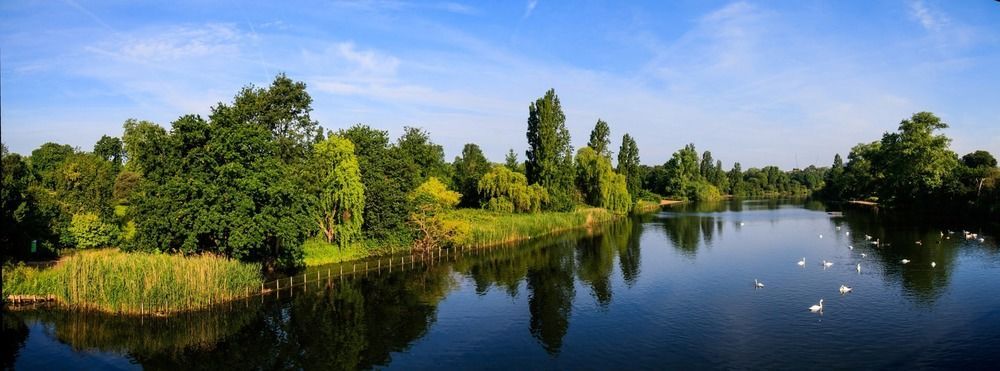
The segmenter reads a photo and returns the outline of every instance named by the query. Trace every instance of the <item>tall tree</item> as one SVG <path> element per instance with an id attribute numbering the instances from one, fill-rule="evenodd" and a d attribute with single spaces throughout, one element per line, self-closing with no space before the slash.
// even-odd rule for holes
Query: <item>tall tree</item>
<path id="1" fill-rule="evenodd" d="M 569 133 L 565 126 L 565 118 L 559 99 L 554 90 L 550 89 L 545 95 L 529 105 L 529 112 L 527 136 L 529 148 L 526 152 L 526 173 L 529 183 L 533 184 L 537 183 L 546 188 L 550 196 L 550 208 L 557 210 L 569 210 L 573 208 L 574 202 L 572 190 L 575 177 L 572 158 L 572 150 Z"/>
<path id="2" fill-rule="evenodd" d="M 342 248 L 360 236 L 365 202 L 364 187 L 362 183 L 354 146 L 349 140 L 332 134 L 325 140 L 315 144 L 314 159 L 318 178 L 315 184 L 318 188 L 315 211 L 314 215 L 320 230 L 329 244 L 335 242 Z"/>
<path id="3" fill-rule="evenodd" d="M 908 204 L 931 194 L 943 185 L 945 178 L 952 174 L 958 162 L 957 155 L 949 149 L 950 139 L 942 134 L 935 134 L 935 131 L 944 129 L 949 126 L 930 112 L 918 112 L 909 119 L 901 121 L 897 132 L 884 134 L 881 141 L 881 154 L 877 156 L 875 165 L 884 170 L 885 176 L 879 187 L 879 198 L 894 203 Z"/>
<path id="4" fill-rule="evenodd" d="M 429 133 L 423 129 L 412 127 L 405 127 L 403 135 L 398 139 L 397 146 L 402 153 L 404 159 L 408 160 L 416 171 L 417 177 L 413 183 L 420 184 L 430 177 L 436 177 L 440 180 L 449 181 L 451 180 L 448 167 L 444 159 L 444 154 L 443 147 L 432 142 Z"/>
<path id="5" fill-rule="evenodd" d="M 636 142 L 628 133 L 623 135 L 622 142 L 618 155 L 617 172 L 625 177 L 628 192 L 631 196 L 633 202 L 635 202 L 642 187 L 642 181 L 643 175 L 641 172 L 639 152 Z"/>
<path id="6" fill-rule="evenodd" d="M 519 161 L 516 153 L 513 149 L 509 149 L 509 150 L 505 158 L 505 166 L 512 171 L 519 172 L 523 173 L 524 171 L 523 165 Z"/>
<path id="7" fill-rule="evenodd" d="M 464 207 L 479 207 L 481 200 L 481 196 L 478 190 L 478 181 L 489 171 L 492 166 L 486 158 L 478 145 L 470 143 L 464 146 L 461 156 L 456 157 L 453 163 L 454 171 L 454 183 L 458 191 L 462 195 L 460 205 Z"/>
<path id="8" fill-rule="evenodd" d="M 49 142 L 42 145 L 31 152 L 30 163 L 32 172 L 39 177 L 43 184 L 50 187 L 54 186 L 53 171 L 60 163 L 75 152 L 74 148 L 68 145 L 63 145 Z"/>
<path id="9" fill-rule="evenodd" d="M 707 150 L 703 152 L 699 170 L 700 175 L 711 183 L 716 183 L 716 179 L 713 178 L 715 174 L 714 169 L 715 162 L 712 155 L 710 151 Z"/>
<path id="10" fill-rule="evenodd" d="M 363 229 L 366 235 L 373 238 L 386 238 L 403 229 L 412 209 L 407 199 L 407 194 L 417 186 L 415 182 L 419 175 L 416 170 L 397 147 L 389 145 L 389 137 L 386 131 L 374 129 L 366 125 L 359 124 L 340 131 L 336 134 L 351 141 L 354 145 L 366 198 L 371 201 L 365 203 L 363 218 Z"/>
<path id="11" fill-rule="evenodd" d="M 122 142 L 120 138 L 103 135 L 95 145 L 93 151 L 95 155 L 112 163 L 113 167 L 117 170 L 122 164 L 124 156 L 124 150 Z"/>
<path id="12" fill-rule="evenodd" d="M 746 197 L 746 190 L 745 186 L 744 175 L 742 171 L 741 166 L 739 162 L 735 162 L 733 167 L 728 174 L 729 182 L 729 193 L 736 197 Z"/>
<path id="13" fill-rule="evenodd" d="M 598 154 L 604 156 L 610 159 L 612 155 L 610 149 L 610 130 L 608 125 L 605 121 L 598 119 L 598 120 L 594 128 L 591 132 L 589 141 L 587 145 L 593 149 Z"/>
<path id="14" fill-rule="evenodd" d="M 277 155 L 286 163 L 307 158 L 313 143 L 321 139 L 322 129 L 310 116 L 312 99 L 306 90 L 306 83 L 294 81 L 281 72 L 266 89 L 251 85 L 242 89 L 235 99 L 234 103 L 228 114 L 233 115 L 235 120 L 262 125 L 269 130 L 277 146 Z"/>

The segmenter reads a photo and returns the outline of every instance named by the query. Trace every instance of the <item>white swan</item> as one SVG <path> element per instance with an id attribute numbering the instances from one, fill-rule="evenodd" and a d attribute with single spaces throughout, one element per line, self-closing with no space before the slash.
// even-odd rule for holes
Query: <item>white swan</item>
<path id="1" fill-rule="evenodd" d="M 814 305 L 808 308 L 812 312 L 821 312 L 823 309 L 823 299 L 820 299 L 819 303 L 818 305 Z"/>
<path id="2" fill-rule="evenodd" d="M 854 249 L 853 245 L 850 245 L 848 246 L 850 250 L 853 250 Z"/>
<path id="3" fill-rule="evenodd" d="M 839 291 L 841 294 L 845 294 L 851 292 L 852 290 L 852 288 L 845 285 L 841 285 L 839 289 Z"/>
<path id="4" fill-rule="evenodd" d="M 744 226 L 746 224 L 744 222 L 740 222 L 739 224 L 740 226 Z"/>
<path id="5" fill-rule="evenodd" d="M 827 268 L 833 265 L 833 262 L 828 261 L 824 260 L 823 259 L 823 264 L 824 268 Z"/>
<path id="6" fill-rule="evenodd" d="M 861 272 L 861 266 L 859 262 L 856 267 L 858 273 L 860 274 Z"/>
<path id="7" fill-rule="evenodd" d="M 865 258 L 866 257 L 866 253 L 861 253 L 862 258 Z"/>
<path id="8" fill-rule="evenodd" d="M 931 264 L 930 264 L 932 268 L 935 268 L 936 267 L 936 263 L 935 262 L 931 262 Z"/>
<path id="9" fill-rule="evenodd" d="M 840 231 L 838 230 L 841 230 L 841 226 L 837 226 L 836 229 L 836 230 Z"/>
<path id="10" fill-rule="evenodd" d="M 823 237 L 823 235 L 821 234 L 819 234 L 819 238 L 822 239 Z"/>
<path id="11" fill-rule="evenodd" d="M 758 281 L 755 277 L 754 282 L 755 280 L 755 288 L 763 288 L 765 287 L 763 283 Z"/>
<path id="12" fill-rule="evenodd" d="M 982 243 L 985 242 L 985 239 L 981 237 L 978 240 L 978 242 Z"/>
<path id="13" fill-rule="evenodd" d="M 865 239 L 867 240 L 871 240 L 872 238 L 872 236 L 865 234 Z"/>
<path id="14" fill-rule="evenodd" d="M 802 260 L 800 260 L 797 264 L 800 266 L 804 266 L 805 264 L 805 259 L 803 256 Z"/>
<path id="15" fill-rule="evenodd" d="M 846 234 L 844 235 L 849 236 L 850 234 L 850 232 L 848 231 L 844 233 Z"/>
<path id="16" fill-rule="evenodd" d="M 916 241 L 916 245 L 922 245 L 922 241 L 918 240 Z"/>
<path id="17" fill-rule="evenodd" d="M 907 264 L 911 261 L 907 259 L 902 259 L 901 262 L 903 264 Z"/>

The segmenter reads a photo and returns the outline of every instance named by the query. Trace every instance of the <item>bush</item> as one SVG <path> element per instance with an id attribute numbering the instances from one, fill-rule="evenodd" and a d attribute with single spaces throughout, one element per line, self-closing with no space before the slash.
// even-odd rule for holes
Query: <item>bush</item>
<path id="1" fill-rule="evenodd" d="M 537 184 L 528 186 L 526 175 L 511 170 L 505 166 L 497 165 L 481 178 L 478 183 L 478 188 L 483 197 L 482 207 L 488 210 L 507 213 L 518 212 L 536 212 L 540 210 L 543 204 L 549 201 L 548 193 L 543 187 Z"/>
<path id="2" fill-rule="evenodd" d="M 78 248 L 106 247 L 114 245 L 117 241 L 119 234 L 119 229 L 116 225 L 102 222 L 96 214 L 90 213 L 73 214 L 73 216 L 68 231 L 72 238 Z"/>

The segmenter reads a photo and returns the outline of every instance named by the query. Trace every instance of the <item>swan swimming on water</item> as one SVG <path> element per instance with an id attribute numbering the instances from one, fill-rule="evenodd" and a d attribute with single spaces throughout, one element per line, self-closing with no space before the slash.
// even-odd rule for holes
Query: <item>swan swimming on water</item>
<path id="1" fill-rule="evenodd" d="M 823 299 L 820 299 L 819 303 L 818 305 L 814 305 L 808 308 L 812 312 L 821 312 L 823 309 Z"/>
<path id="2" fill-rule="evenodd" d="M 850 250 L 853 250 L 854 249 L 853 245 L 850 245 L 848 246 Z"/>
<path id="3" fill-rule="evenodd" d="M 936 267 L 936 263 L 935 262 L 931 262 L 931 264 L 930 264 L 932 268 L 935 268 Z"/>
<path id="4" fill-rule="evenodd" d="M 852 288 L 845 285 L 841 285 L 839 289 L 839 291 L 841 294 L 845 294 L 851 292 L 852 290 Z"/>
<path id="5" fill-rule="evenodd" d="M 856 266 L 856 269 L 859 274 L 861 273 L 861 266 L 859 262 Z"/>
<path id="6" fill-rule="evenodd" d="M 755 288 L 763 288 L 765 287 L 763 283 L 758 281 L 755 277 L 754 281 L 755 283 Z"/>
<path id="7" fill-rule="evenodd" d="M 800 266 L 804 266 L 805 264 L 805 259 L 803 256 L 802 260 L 800 260 L 797 264 Z"/>
<path id="8" fill-rule="evenodd" d="M 901 262 L 903 264 L 907 264 L 911 261 L 907 259 L 902 259 Z"/>
<path id="9" fill-rule="evenodd" d="M 828 261 L 824 260 L 823 259 L 823 264 L 824 268 L 827 268 L 833 265 L 833 262 Z"/>

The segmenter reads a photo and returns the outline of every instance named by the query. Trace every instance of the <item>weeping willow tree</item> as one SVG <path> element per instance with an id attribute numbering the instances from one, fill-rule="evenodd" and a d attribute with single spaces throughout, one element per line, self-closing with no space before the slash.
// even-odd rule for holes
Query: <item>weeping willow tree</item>
<path id="1" fill-rule="evenodd" d="M 630 211 L 632 204 L 627 185 L 625 176 L 614 172 L 608 157 L 602 155 L 590 147 L 585 146 L 578 150 L 576 158 L 577 176 L 576 180 L 577 186 L 588 204 L 604 208 L 617 213 L 625 213 Z"/>
<path id="2" fill-rule="evenodd" d="M 363 221 L 362 215 L 365 202 L 364 188 L 361 179 L 358 162 L 354 153 L 355 148 L 350 140 L 332 134 L 330 137 L 314 145 L 314 154 L 320 178 L 317 185 L 319 189 L 315 218 L 327 242 L 335 243 L 342 248 L 360 235 Z"/>
<path id="3" fill-rule="evenodd" d="M 482 207 L 492 211 L 512 213 L 517 212 L 535 212 L 540 210 L 542 206 L 548 199 L 548 192 L 539 184 L 528 185 L 526 176 L 521 173 L 512 171 L 506 166 L 496 165 L 478 181 L 478 188 L 483 197 Z"/>

